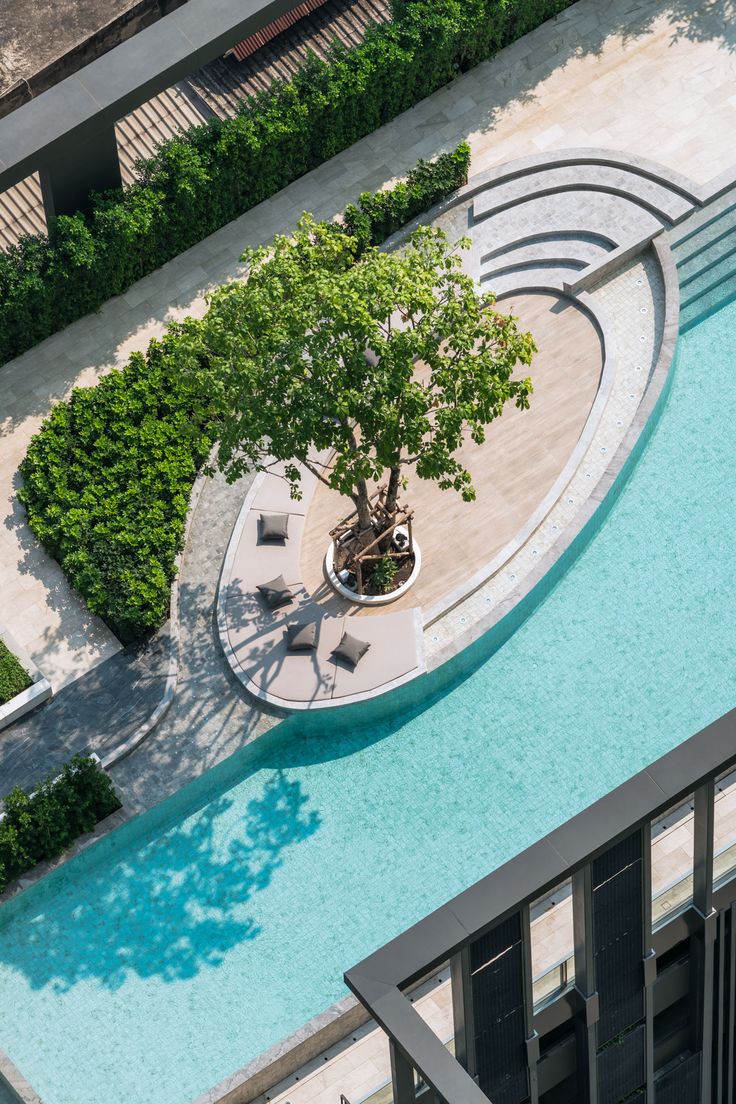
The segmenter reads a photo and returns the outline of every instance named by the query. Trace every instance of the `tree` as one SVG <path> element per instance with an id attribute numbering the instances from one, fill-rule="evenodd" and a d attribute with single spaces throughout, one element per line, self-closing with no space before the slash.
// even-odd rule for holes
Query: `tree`
<path id="1" fill-rule="evenodd" d="M 248 278 L 215 291 L 203 326 L 209 372 L 225 414 L 217 463 L 231 480 L 250 469 L 265 470 L 276 461 L 286 462 L 285 474 L 293 498 L 300 498 L 298 461 L 324 483 L 353 499 L 361 532 L 373 539 L 369 484 L 387 477 L 386 513 L 392 517 L 407 468 L 470 501 L 476 497 L 471 478 L 456 455 L 467 433 L 478 444 L 485 440 L 486 429 L 510 400 L 527 409 L 532 381 L 512 376 L 517 365 L 529 365 L 536 348 L 531 335 L 518 331 L 515 318 L 497 312 L 493 295 L 479 294 L 472 278 L 462 272 L 459 250 L 470 245 L 465 239 L 452 246 L 441 229 L 419 228 L 402 251 L 383 252 L 371 247 L 356 261 L 357 241 L 337 225 L 318 223 L 305 214 L 292 237 L 277 236 L 272 245 L 246 251 Z M 314 456 L 334 449 L 329 468 L 315 461 Z"/>

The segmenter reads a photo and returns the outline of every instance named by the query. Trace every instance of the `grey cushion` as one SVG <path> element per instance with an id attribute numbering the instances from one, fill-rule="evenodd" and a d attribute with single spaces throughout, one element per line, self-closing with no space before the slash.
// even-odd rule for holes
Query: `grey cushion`
<path id="1" fill-rule="evenodd" d="M 296 623 L 287 627 L 287 647 L 289 651 L 308 651 L 314 649 L 316 645 L 317 631 L 317 625 L 315 621 L 310 623 Z"/>
<path id="2" fill-rule="evenodd" d="M 285 581 L 283 575 L 281 575 L 267 583 L 259 584 L 257 588 L 270 608 L 274 609 L 291 601 L 294 597 L 294 593 L 290 590 Z"/>
<path id="3" fill-rule="evenodd" d="M 261 530 L 261 536 L 264 541 L 279 540 L 284 540 L 288 538 L 288 526 L 289 514 L 260 514 Z"/>
<path id="4" fill-rule="evenodd" d="M 333 650 L 332 655 L 344 659 L 354 667 L 358 664 L 370 647 L 369 643 L 360 640 L 344 632 L 339 645 Z"/>

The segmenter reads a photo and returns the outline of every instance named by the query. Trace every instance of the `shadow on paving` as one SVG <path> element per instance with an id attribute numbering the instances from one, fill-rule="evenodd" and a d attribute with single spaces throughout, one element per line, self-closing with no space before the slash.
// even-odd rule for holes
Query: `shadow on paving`
<path id="1" fill-rule="evenodd" d="M 0 795 L 4 795 L 17 785 L 30 790 L 42 779 L 57 769 L 75 753 L 94 751 L 101 755 L 124 742 L 150 715 L 159 703 L 164 691 L 169 659 L 169 626 L 165 626 L 150 642 L 120 651 L 62 690 L 49 702 L 0 734 Z"/>

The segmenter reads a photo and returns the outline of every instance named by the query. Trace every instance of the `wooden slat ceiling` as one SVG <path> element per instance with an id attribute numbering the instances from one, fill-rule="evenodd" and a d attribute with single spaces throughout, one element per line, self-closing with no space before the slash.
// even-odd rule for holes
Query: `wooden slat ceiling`
<path id="1" fill-rule="evenodd" d="M 224 118 L 234 115 L 244 99 L 270 87 L 275 79 L 289 80 L 310 51 L 324 58 L 335 39 L 352 48 L 362 40 L 369 25 L 390 20 L 390 0 L 307 0 L 296 10 L 307 9 L 296 22 L 278 31 L 241 62 L 233 55 L 219 59 L 150 100 L 120 121 L 116 127 L 123 182 L 128 185 L 135 179 L 137 162 L 151 156 L 162 142 L 215 115 Z M 0 195 L 0 248 L 7 249 L 25 234 L 44 234 L 46 228 L 39 179 L 35 174 Z"/>

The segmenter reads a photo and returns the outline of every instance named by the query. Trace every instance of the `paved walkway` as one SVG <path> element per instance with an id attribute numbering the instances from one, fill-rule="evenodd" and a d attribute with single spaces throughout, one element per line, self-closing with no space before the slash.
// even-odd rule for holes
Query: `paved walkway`
<path id="1" fill-rule="evenodd" d="M 220 571 L 231 531 L 249 485 L 251 476 L 229 486 L 220 475 L 205 483 L 194 513 L 180 578 L 180 666 L 176 693 L 171 708 L 162 722 L 132 754 L 110 771 L 127 810 L 139 812 L 156 804 L 278 722 L 278 718 L 264 713 L 248 698 L 231 673 L 216 637 L 215 600 Z"/>
<path id="2" fill-rule="evenodd" d="M 240 272 L 238 257 L 244 245 L 268 240 L 274 232 L 292 224 L 302 210 L 310 209 L 319 217 L 331 216 L 363 189 L 379 187 L 411 166 L 419 156 L 428 157 L 468 136 L 473 150 L 473 172 L 539 150 L 587 146 L 615 148 L 654 158 L 703 182 L 732 164 L 732 135 L 736 126 L 736 23 L 732 18 L 732 0 L 718 0 L 705 8 L 691 0 L 663 4 L 645 0 L 616 0 L 603 6 L 596 0 L 582 1 L 482 65 L 187 252 L 106 305 L 99 314 L 86 317 L 1 369 L 0 460 L 0 585 L 3 623 L 25 647 L 56 688 L 78 677 L 117 651 L 116 640 L 99 620 L 91 617 L 68 587 L 56 564 L 40 551 L 14 502 L 13 479 L 30 437 L 54 403 L 77 384 L 88 384 L 160 333 L 169 319 L 203 312 L 205 291 Z"/>
<path id="3" fill-rule="evenodd" d="M 55 772 L 76 753 L 97 752 L 100 756 L 125 742 L 153 713 L 163 694 L 168 670 L 169 644 L 167 623 L 147 646 L 120 651 L 64 688 L 47 703 L 0 734 L 0 799 L 16 785 L 31 791 L 40 780 Z"/>
<path id="4" fill-rule="evenodd" d="M 219 476 L 204 483 L 192 520 L 180 578 L 180 647 L 179 678 L 173 703 L 163 721 L 132 754 L 111 771 L 127 811 L 134 814 L 157 803 L 278 721 L 275 717 L 262 715 L 234 680 L 217 641 L 214 602 L 225 549 L 251 478 L 229 485 Z M 169 648 L 168 623 L 146 647 L 122 650 L 63 689 L 53 700 L 0 735 L 0 797 L 16 785 L 29 789 L 76 753 L 94 751 L 101 755 L 121 745 L 149 717 L 161 700 L 168 670 Z"/>

